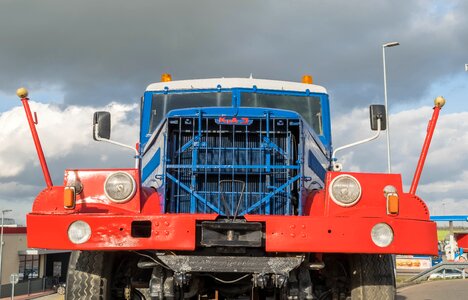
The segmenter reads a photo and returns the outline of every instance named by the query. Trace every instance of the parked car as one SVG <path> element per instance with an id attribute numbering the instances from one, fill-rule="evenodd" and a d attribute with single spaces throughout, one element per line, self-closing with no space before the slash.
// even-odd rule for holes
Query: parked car
<path id="1" fill-rule="evenodd" d="M 452 279 L 463 278 L 463 271 L 458 269 L 446 269 L 435 273 L 431 274 L 428 279 L 430 280 L 437 279 Z M 468 276 L 468 274 L 464 275 L 467 276 Z"/>

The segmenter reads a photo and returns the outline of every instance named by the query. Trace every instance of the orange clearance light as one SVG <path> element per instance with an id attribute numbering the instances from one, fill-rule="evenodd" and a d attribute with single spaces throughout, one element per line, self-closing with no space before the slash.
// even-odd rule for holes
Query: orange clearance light
<path id="1" fill-rule="evenodd" d="M 76 201 L 76 197 L 75 188 L 73 187 L 65 187 L 64 190 L 64 208 L 67 209 L 73 209 L 75 206 Z"/>
<path id="2" fill-rule="evenodd" d="M 302 78 L 302 83 L 309 84 L 313 84 L 313 77 L 310 75 L 303 75 Z"/>
<path id="3" fill-rule="evenodd" d="M 388 214 L 392 214 L 394 215 L 399 213 L 399 199 L 398 194 L 394 193 L 388 193 L 386 197 L 387 199 L 387 212 Z"/>
<path id="4" fill-rule="evenodd" d="M 168 82 L 172 81 L 172 77 L 171 74 L 165 73 L 164 72 L 161 76 L 161 82 Z"/>

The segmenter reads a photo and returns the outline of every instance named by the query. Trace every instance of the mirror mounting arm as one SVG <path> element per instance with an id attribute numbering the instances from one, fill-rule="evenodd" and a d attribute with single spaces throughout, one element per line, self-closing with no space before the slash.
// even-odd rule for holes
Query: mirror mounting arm
<path id="1" fill-rule="evenodd" d="M 332 165 L 333 171 L 341 171 L 342 166 L 341 165 L 341 164 L 336 162 L 336 153 L 347 148 L 359 145 L 360 144 L 366 143 L 370 141 L 374 140 L 378 138 L 381 132 L 382 123 L 382 119 L 378 117 L 377 122 L 377 130 L 376 134 L 369 138 L 359 141 L 346 145 L 337 148 L 333 151 L 332 158 Z"/>
<path id="2" fill-rule="evenodd" d="M 94 124 L 93 132 L 94 134 L 94 139 L 97 141 L 101 141 L 105 142 L 119 146 L 129 149 L 131 149 L 135 154 L 135 168 L 138 169 L 139 165 L 139 161 L 140 155 L 139 151 L 135 148 L 131 146 L 108 139 L 100 137 L 99 136 L 97 133 L 97 124 Z"/>

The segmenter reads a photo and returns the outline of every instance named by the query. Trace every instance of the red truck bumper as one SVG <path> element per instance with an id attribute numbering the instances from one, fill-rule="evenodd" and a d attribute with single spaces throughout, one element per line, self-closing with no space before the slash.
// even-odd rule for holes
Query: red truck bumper
<path id="1" fill-rule="evenodd" d="M 437 244 L 436 223 L 429 221 L 392 218 L 358 217 L 314 217 L 247 215 L 244 217 L 249 221 L 261 222 L 265 224 L 265 248 L 267 252 L 356 253 L 380 253 L 437 255 Z M 194 250 L 196 246 L 196 221 L 215 220 L 217 215 L 192 214 L 137 215 L 81 214 L 57 215 L 30 214 L 27 215 L 28 235 L 28 246 L 36 248 L 80 250 L 140 250 L 144 249 L 165 250 Z M 92 233 L 90 239 L 82 244 L 74 244 L 69 240 L 67 232 L 71 223 L 78 220 L 85 221 L 90 225 Z M 393 243 L 386 247 L 379 247 L 372 242 L 371 235 L 372 226 L 382 222 L 386 223 L 392 227 L 394 235 Z M 132 237 L 132 221 L 151 221 L 150 237 Z"/>

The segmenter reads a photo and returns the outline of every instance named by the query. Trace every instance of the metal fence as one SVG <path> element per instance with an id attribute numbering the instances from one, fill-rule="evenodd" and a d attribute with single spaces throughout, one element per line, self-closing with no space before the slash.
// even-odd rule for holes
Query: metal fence
<path id="1" fill-rule="evenodd" d="M 26 281 L 18 282 L 20 283 L 15 284 L 14 291 L 15 296 L 23 295 L 27 295 L 48 290 L 53 288 L 54 284 L 58 284 L 57 278 L 44 277 L 42 278 L 30 279 Z M 5 297 L 11 297 L 12 288 L 12 284 L 3 284 L 1 288 L 0 298 Z"/>
<path id="2" fill-rule="evenodd" d="M 443 271 L 447 269 L 460 269 L 460 271 L 463 271 L 463 278 L 466 278 L 465 271 L 466 268 L 468 268 L 468 263 L 464 262 L 443 262 L 441 263 L 436 265 L 431 268 L 424 271 L 408 279 L 407 282 L 417 282 L 425 280 L 427 280 L 431 274 Z"/>

